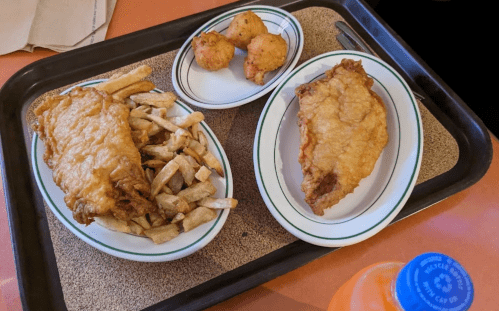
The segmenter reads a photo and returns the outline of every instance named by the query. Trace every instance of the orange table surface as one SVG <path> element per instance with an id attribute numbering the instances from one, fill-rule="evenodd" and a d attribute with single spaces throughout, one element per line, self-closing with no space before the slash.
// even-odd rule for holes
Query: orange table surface
<path id="1" fill-rule="evenodd" d="M 497 310 L 497 300 L 496 288 L 499 283 L 499 274 L 496 268 L 499 261 L 499 196 L 496 189 L 499 184 L 499 139 L 492 137 L 494 154 L 492 164 L 484 177 L 472 186 L 410 217 L 389 226 L 373 237 L 360 243 L 340 249 L 295 270 L 208 309 L 212 311 L 223 310 L 325 310 L 332 296 L 342 283 L 360 269 L 375 262 L 392 260 L 407 261 L 421 253 L 430 251 L 443 252 L 457 259 L 469 272 L 475 287 L 475 297 L 471 310 Z M 144 1 L 118 0 L 106 38 L 112 38 L 233 2 L 232 0 L 219 0 L 197 1 L 192 0 Z M 10 238 L 3 187 L 0 181 L 0 310 L 22 310 Z M 38 49 L 33 53 L 17 52 L 0 56 L 0 87 L 16 72 L 32 62 L 56 54 L 50 50 Z"/>

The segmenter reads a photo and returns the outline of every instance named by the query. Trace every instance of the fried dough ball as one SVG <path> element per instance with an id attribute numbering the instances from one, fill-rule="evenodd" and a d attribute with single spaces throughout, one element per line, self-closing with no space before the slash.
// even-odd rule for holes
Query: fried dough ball
<path id="1" fill-rule="evenodd" d="M 202 32 L 200 37 L 194 37 L 191 43 L 197 64 L 204 69 L 211 71 L 216 71 L 228 67 L 230 62 L 234 56 L 235 48 L 233 44 L 227 40 L 227 38 L 215 31 L 211 31 L 207 33 Z"/>
<path id="2" fill-rule="evenodd" d="M 287 50 L 287 44 L 280 34 L 277 35 L 268 33 L 266 34 L 261 34 L 255 37 L 248 46 L 248 55 L 245 59 L 244 66 L 244 70 L 246 78 L 260 85 L 264 85 L 264 77 L 267 72 L 272 71 L 282 66 L 286 60 Z"/>
<path id="3" fill-rule="evenodd" d="M 236 15 L 230 24 L 227 30 L 226 35 L 229 40 L 237 47 L 244 50 L 247 50 L 247 47 L 253 38 L 260 34 L 268 33 L 268 30 L 259 16 L 258 16 L 250 10 Z"/>

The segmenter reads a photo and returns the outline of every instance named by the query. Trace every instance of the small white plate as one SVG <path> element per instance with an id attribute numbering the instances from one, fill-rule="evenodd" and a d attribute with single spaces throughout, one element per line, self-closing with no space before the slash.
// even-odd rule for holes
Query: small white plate
<path id="1" fill-rule="evenodd" d="M 52 211 L 62 224 L 83 241 L 104 252 L 114 256 L 130 260 L 146 262 L 159 262 L 175 260 L 189 255 L 204 247 L 216 236 L 223 226 L 229 213 L 228 209 L 218 211 L 217 218 L 177 237 L 169 242 L 157 245 L 148 238 L 112 231 L 94 223 L 88 226 L 77 223 L 73 218 L 71 210 L 67 207 L 64 201 L 64 192 L 53 182 L 52 173 L 43 160 L 43 156 L 45 149 L 44 144 L 35 133 L 32 142 L 32 164 L 36 181 L 44 199 Z M 223 166 L 225 177 L 221 177 L 216 174 L 212 174 L 211 180 L 218 190 L 214 196 L 219 198 L 232 197 L 233 193 L 233 184 L 232 175 L 228 160 L 220 143 L 205 122 L 201 122 L 201 127 L 209 141 L 209 149 L 219 160 Z M 180 101 L 176 101 L 174 107 L 170 108 L 168 114 L 179 116 L 188 114 L 193 111 Z M 94 85 L 105 80 L 94 80 L 77 85 L 84 87 Z M 62 93 L 69 93 L 70 88 Z"/>
<path id="2" fill-rule="evenodd" d="M 329 247 L 338 247 L 353 244 L 369 238 L 385 227 L 400 211 L 409 197 L 415 184 L 420 169 L 423 145 L 422 124 L 419 110 L 416 101 L 407 84 L 397 72 L 382 60 L 368 54 L 352 51 L 336 51 L 317 56 L 298 67 L 279 85 L 271 95 L 261 114 L 255 136 L 254 149 L 254 167 L 260 192 L 270 212 L 283 227 L 298 238 L 313 244 Z M 389 141 L 377 162 L 372 174 L 361 181 L 359 186 L 336 205 L 326 210 L 324 216 L 316 216 L 304 200 L 304 193 L 300 190 L 303 177 L 298 159 L 300 139 L 297 114 L 299 110 L 299 102 L 294 92 L 299 85 L 325 77 L 324 72 L 340 62 L 344 57 L 361 61 L 366 72 L 374 81 L 373 90 L 380 95 L 386 105 Z"/>
<path id="3" fill-rule="evenodd" d="M 172 69 L 172 79 L 175 90 L 184 100 L 193 105 L 209 109 L 224 109 L 239 106 L 252 101 L 268 93 L 282 81 L 288 73 L 292 71 L 301 54 L 304 42 L 302 29 L 300 23 L 289 13 L 276 7 L 260 5 L 253 5 L 239 8 L 229 11 L 214 18 L 206 23 L 193 33 L 180 49 L 175 58 Z M 208 71 L 202 68 L 196 63 L 191 44 L 192 39 L 198 36 L 203 32 L 214 30 L 224 35 L 235 15 L 248 10 L 252 11 L 261 18 L 268 29 L 269 33 L 281 35 L 288 45 L 288 50 L 286 60 L 283 66 L 265 75 L 265 85 L 258 85 L 246 79 L 244 74 L 243 65 L 247 52 L 236 48 L 235 54 L 228 67 L 214 72 Z"/>

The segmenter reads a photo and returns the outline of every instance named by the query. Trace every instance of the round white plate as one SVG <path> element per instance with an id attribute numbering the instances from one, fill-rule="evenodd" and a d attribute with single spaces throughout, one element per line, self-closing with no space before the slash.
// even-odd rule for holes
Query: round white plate
<path id="1" fill-rule="evenodd" d="M 174 61 L 172 71 L 172 79 L 175 90 L 183 100 L 196 106 L 211 109 L 224 109 L 239 106 L 252 101 L 268 93 L 282 81 L 288 73 L 292 71 L 301 54 L 304 42 L 302 29 L 300 23 L 289 13 L 276 7 L 260 5 L 252 5 L 232 10 L 218 16 L 206 23 L 193 33 L 180 49 Z M 235 15 L 248 10 L 252 11 L 261 18 L 268 29 L 269 33 L 281 35 L 288 45 L 288 50 L 286 60 L 283 66 L 271 72 L 267 73 L 264 80 L 265 84 L 261 86 L 245 79 L 243 65 L 247 52 L 236 48 L 235 54 L 228 67 L 217 71 L 211 72 L 202 68 L 196 63 L 191 43 L 193 38 L 198 36 L 203 32 L 214 30 L 224 35 Z"/>
<path id="2" fill-rule="evenodd" d="M 254 149 L 254 167 L 260 192 L 269 210 L 281 225 L 298 238 L 313 244 L 329 247 L 339 247 L 359 242 L 372 236 L 388 225 L 402 208 L 410 195 L 416 181 L 420 168 L 423 144 L 422 125 L 419 111 L 416 101 L 407 84 L 397 72 L 382 60 L 364 53 L 351 51 L 336 51 L 317 56 L 298 67 L 274 90 L 261 114 L 255 136 Z M 367 74 L 374 79 L 373 90 L 380 95 L 386 106 L 389 141 L 377 162 L 372 174 L 361 181 L 359 186 L 336 205 L 326 210 L 324 216 L 316 216 L 304 200 L 304 193 L 300 190 L 303 177 L 298 159 L 300 140 L 297 114 L 299 110 L 299 102 L 294 92 L 299 85 L 325 77 L 324 72 L 340 62 L 344 58 L 360 60 Z"/>
<path id="3" fill-rule="evenodd" d="M 147 238 L 113 231 L 94 223 L 87 226 L 77 223 L 73 218 L 71 210 L 67 207 L 64 201 L 64 192 L 53 182 L 52 173 L 43 160 L 43 156 L 45 149 L 44 145 L 40 138 L 35 134 L 32 143 L 32 164 L 36 181 L 41 192 L 47 204 L 55 215 L 69 230 L 86 243 L 104 252 L 114 256 L 135 261 L 152 262 L 158 262 L 175 260 L 189 255 L 204 247 L 216 236 L 223 226 L 229 213 L 228 209 L 218 211 L 217 218 L 177 237 L 169 242 L 157 245 Z M 201 127 L 209 141 L 209 149 L 219 160 L 223 166 L 225 177 L 221 177 L 212 173 L 211 180 L 218 190 L 214 196 L 219 198 L 232 197 L 233 193 L 233 184 L 232 175 L 228 160 L 220 143 L 205 122 L 201 122 Z M 178 116 L 189 114 L 193 111 L 180 101 L 176 101 L 174 107 L 170 108 L 168 114 Z M 91 86 L 104 80 L 96 80 L 79 84 L 79 86 Z M 61 94 L 68 93 L 69 89 Z"/>

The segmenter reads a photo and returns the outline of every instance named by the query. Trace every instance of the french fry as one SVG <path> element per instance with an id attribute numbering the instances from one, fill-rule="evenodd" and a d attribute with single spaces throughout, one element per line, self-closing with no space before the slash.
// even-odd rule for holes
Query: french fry
<path id="1" fill-rule="evenodd" d="M 190 148 L 189 147 L 185 147 L 184 149 L 183 147 L 183 152 L 197 161 L 198 164 L 202 164 L 203 161 L 202 160 L 201 156 L 196 152 Z"/>
<path id="2" fill-rule="evenodd" d="M 152 122 L 141 118 L 135 117 L 130 116 L 128 120 L 129 122 L 129 124 L 133 130 L 142 130 L 149 131 L 152 127 Z"/>
<path id="3" fill-rule="evenodd" d="M 180 128 L 169 121 L 160 117 L 153 115 L 149 114 L 145 117 L 148 119 L 154 122 L 165 129 L 171 132 L 175 132 Z"/>
<path id="4" fill-rule="evenodd" d="M 156 176 L 151 184 L 151 195 L 153 198 L 158 194 L 161 189 L 170 179 L 177 171 L 179 167 L 179 166 L 176 162 L 172 161 L 171 161 L 166 164 Z"/>
<path id="5" fill-rule="evenodd" d="M 159 193 L 155 198 L 156 202 L 157 202 L 159 207 L 162 209 L 170 211 L 171 210 L 172 211 L 176 210 L 176 205 L 182 200 L 177 196 L 164 193 Z M 188 203 L 184 201 L 186 204 Z"/>
<path id="6" fill-rule="evenodd" d="M 159 160 L 167 162 L 174 158 L 174 153 L 169 150 L 168 146 L 156 145 L 147 145 L 140 148 L 141 152 L 145 153 L 145 154 L 153 156 L 156 160 Z"/>
<path id="7" fill-rule="evenodd" d="M 169 118 L 169 121 L 179 127 L 184 129 L 189 127 L 204 120 L 204 116 L 202 112 L 196 111 L 187 115 Z"/>
<path id="8" fill-rule="evenodd" d="M 95 86 L 96 89 L 107 92 L 109 95 L 125 87 L 141 80 L 146 77 L 152 73 L 152 68 L 146 65 L 142 65 L 132 70 L 131 71 L 113 79 L 108 80 L 104 82 L 100 83 Z"/>
<path id="9" fill-rule="evenodd" d="M 153 90 L 155 87 L 154 83 L 150 81 L 145 80 L 143 81 L 139 81 L 131 84 L 113 93 L 112 94 L 113 98 L 117 100 L 123 100 L 133 94 L 139 93 L 142 92 L 147 92 Z"/>
<path id="10" fill-rule="evenodd" d="M 163 130 L 164 129 L 155 123 L 144 119 L 130 116 L 128 120 L 129 122 L 130 127 L 134 130 L 144 130 L 146 131 L 148 136 L 153 136 Z"/>
<path id="11" fill-rule="evenodd" d="M 147 168 L 143 171 L 145 171 L 146 178 L 148 179 L 149 183 L 153 183 L 152 182 L 154 178 L 154 172 L 152 169 L 148 168 Z"/>
<path id="12" fill-rule="evenodd" d="M 167 108 L 152 108 L 150 112 L 151 114 L 162 118 L 166 118 L 167 114 Z M 144 107 L 146 106 L 141 106 Z"/>
<path id="13" fill-rule="evenodd" d="M 228 209 L 235 208 L 239 202 L 235 199 L 231 198 L 218 198 L 206 197 L 196 202 L 199 206 L 203 206 L 214 209 Z"/>
<path id="14" fill-rule="evenodd" d="M 164 93 L 143 93 L 132 95 L 130 98 L 134 101 L 141 104 L 145 104 L 157 107 L 170 108 L 172 107 L 174 103 L 177 98 L 172 92 L 166 92 Z"/>
<path id="15" fill-rule="evenodd" d="M 168 182 L 168 186 L 171 190 L 173 194 L 178 194 L 182 188 L 182 187 L 184 183 L 184 179 L 181 172 L 179 171 L 177 171 Z"/>
<path id="16" fill-rule="evenodd" d="M 210 221 L 216 218 L 217 214 L 215 211 L 206 207 L 201 206 L 186 214 L 182 222 L 182 227 L 183 225 L 184 232 L 188 232 L 202 224 Z"/>
<path id="17" fill-rule="evenodd" d="M 157 125 L 156 123 L 152 122 L 152 126 L 151 127 L 148 131 L 147 133 L 149 137 L 155 136 L 156 135 L 163 131 L 163 128 Z"/>
<path id="18" fill-rule="evenodd" d="M 147 219 L 145 215 L 143 215 L 138 217 L 132 218 L 132 222 L 133 221 L 138 224 L 145 229 L 149 229 L 151 226 Z"/>
<path id="19" fill-rule="evenodd" d="M 215 186 L 209 181 L 206 181 L 195 184 L 194 183 L 191 187 L 181 190 L 177 195 L 180 197 L 184 198 L 188 203 L 198 201 L 205 197 L 215 194 L 217 190 Z"/>
<path id="20" fill-rule="evenodd" d="M 185 214 L 181 213 L 178 213 L 172 218 L 171 223 L 178 223 L 182 221 L 185 217 Z"/>
<path id="21" fill-rule="evenodd" d="M 186 159 L 195 170 L 199 170 L 199 169 L 201 166 L 193 157 L 184 153 L 183 154 Z"/>
<path id="22" fill-rule="evenodd" d="M 126 98 L 124 101 L 126 105 L 129 109 L 133 109 L 137 108 L 137 104 L 130 99 L 131 98 Z"/>
<path id="23" fill-rule="evenodd" d="M 158 125 L 171 132 L 176 132 L 180 127 L 177 126 L 171 122 L 167 120 L 157 116 L 140 111 L 135 110 L 131 112 L 131 116 L 146 119 L 152 121 Z"/>
<path id="24" fill-rule="evenodd" d="M 199 127 L 199 123 L 196 123 L 191 126 L 190 131 L 192 135 L 193 139 L 198 140 Z"/>
<path id="25" fill-rule="evenodd" d="M 151 227 L 157 227 L 162 225 L 166 222 L 165 221 L 158 213 L 149 213 L 149 216 Z"/>
<path id="26" fill-rule="evenodd" d="M 211 174 L 211 170 L 210 170 L 203 165 L 202 164 L 199 169 L 195 174 L 195 178 L 203 182 L 207 180 Z"/>
<path id="27" fill-rule="evenodd" d="M 133 141 L 135 145 L 138 149 L 142 148 L 149 140 L 149 137 L 146 130 L 135 130 L 131 132 Z"/>
<path id="28" fill-rule="evenodd" d="M 157 203 L 161 213 L 167 218 L 173 218 L 176 214 L 181 213 L 188 213 L 191 209 L 188 203 L 184 199 L 174 195 L 170 195 L 165 193 L 159 193 L 155 199 Z"/>
<path id="29" fill-rule="evenodd" d="M 182 154 L 178 154 L 174 159 L 174 160 L 179 166 L 179 170 L 181 173 L 185 183 L 189 186 L 191 185 L 194 179 L 195 171 L 194 169 Z"/>
<path id="30" fill-rule="evenodd" d="M 190 210 L 192 210 L 198 207 L 197 203 L 195 202 L 189 202 L 188 205 Z"/>
<path id="31" fill-rule="evenodd" d="M 144 165 L 151 168 L 157 169 L 161 169 L 166 163 L 165 161 L 158 159 L 152 159 L 144 162 L 143 165 Z"/>
<path id="32" fill-rule="evenodd" d="M 149 106 L 145 105 L 142 105 L 135 107 L 130 113 L 133 115 L 135 111 L 141 111 L 146 113 L 150 113 L 152 110 L 153 109 Z"/>
<path id="33" fill-rule="evenodd" d="M 117 78 L 123 75 L 124 73 L 125 72 L 120 72 L 122 71 L 114 73 L 110 78 L 109 76 L 109 80 L 112 80 Z"/>
<path id="34" fill-rule="evenodd" d="M 187 142 L 187 138 L 185 135 L 185 131 L 177 130 L 179 131 L 177 131 L 171 135 L 166 144 L 169 150 L 170 151 L 174 152 L 182 148 L 184 148 Z"/>
<path id="35" fill-rule="evenodd" d="M 199 143 L 205 147 L 206 148 L 208 148 L 208 141 L 205 135 L 202 131 L 199 131 L 198 134 L 198 139 Z"/>
<path id="36" fill-rule="evenodd" d="M 126 233 L 130 233 L 131 231 L 126 221 L 117 219 L 113 216 L 100 216 L 98 217 L 94 217 L 95 222 L 99 224 L 104 227 L 114 231 L 122 232 Z"/>
<path id="37" fill-rule="evenodd" d="M 204 155 L 207 151 L 206 147 L 202 145 L 202 144 L 195 140 L 190 140 L 189 143 L 188 148 L 192 149 L 197 155 L 202 156 Z"/>
<path id="38" fill-rule="evenodd" d="M 144 234 L 148 237 L 156 244 L 161 244 L 165 242 L 169 241 L 176 237 L 180 234 L 179 228 L 177 224 L 167 224 L 169 225 L 165 225 L 149 229 L 144 231 Z"/>
<path id="39" fill-rule="evenodd" d="M 202 159 L 205 164 L 216 171 L 221 177 L 224 177 L 224 172 L 222 167 L 219 161 L 218 160 L 211 152 L 207 151 L 204 155 L 201 156 Z"/>
<path id="40" fill-rule="evenodd" d="M 145 235 L 144 234 L 144 228 L 138 224 L 132 221 L 131 220 L 128 224 L 128 225 L 130 229 L 130 233 L 141 236 Z"/>
<path id="41" fill-rule="evenodd" d="M 169 194 L 173 194 L 173 192 L 168 186 L 164 185 L 161 190 L 163 193 Z"/>

